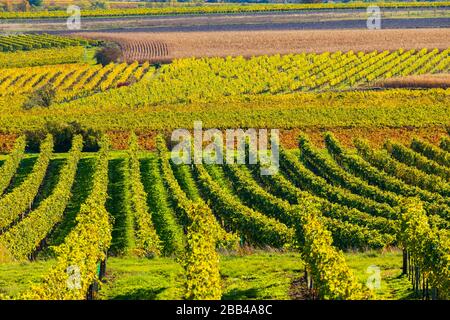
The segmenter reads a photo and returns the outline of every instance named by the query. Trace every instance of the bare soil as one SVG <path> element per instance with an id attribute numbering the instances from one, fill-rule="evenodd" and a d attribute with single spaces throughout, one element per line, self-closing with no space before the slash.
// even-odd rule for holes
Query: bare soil
<path id="1" fill-rule="evenodd" d="M 384 80 L 374 84 L 375 87 L 394 88 L 450 88 L 450 74 L 424 74 L 426 75 L 412 76 L 400 77 L 396 77 Z"/>
<path id="2" fill-rule="evenodd" d="M 378 148 L 382 147 L 387 138 L 409 146 L 414 137 L 427 141 L 435 145 L 439 145 L 441 137 L 448 136 L 450 128 L 442 127 L 428 127 L 420 128 L 408 127 L 390 128 L 384 127 L 380 128 L 360 127 L 351 128 L 337 127 L 332 128 L 311 128 L 280 130 L 280 141 L 283 147 L 289 149 L 293 149 L 298 148 L 298 136 L 302 133 L 307 134 L 314 145 L 321 148 L 325 147 L 323 138 L 323 134 L 328 131 L 332 133 L 345 147 L 353 148 L 354 139 L 359 138 L 366 139 L 373 147 Z M 129 145 L 129 131 L 108 131 L 107 133 L 114 150 L 127 150 Z M 156 138 L 159 132 L 151 131 L 137 132 L 140 146 L 145 150 L 156 151 Z M 18 136 L 17 134 L 0 133 L 0 154 L 8 153 L 12 150 L 15 141 Z"/>
<path id="3" fill-rule="evenodd" d="M 152 15 L 107 17 L 88 17 L 82 16 L 82 30 L 87 31 L 104 30 L 117 32 L 126 31 L 178 32 L 197 31 L 278 30 L 293 30 L 350 29 L 357 29 L 366 28 L 367 18 L 366 9 L 342 9 L 336 10 L 329 9 L 322 10 L 279 12 L 274 12 L 219 14 L 187 14 L 156 16 Z M 384 8 L 381 13 L 383 29 L 434 28 L 441 28 L 450 27 L 449 8 L 420 8 L 416 9 Z M 2 31 L 7 32 L 29 31 L 38 32 L 68 32 L 65 18 L 47 18 L 45 19 L 15 19 L 0 21 Z"/>
<path id="4" fill-rule="evenodd" d="M 84 37 L 116 41 L 124 47 L 125 56 L 131 60 L 169 61 L 173 59 L 191 57 L 237 56 L 241 55 L 247 57 L 259 55 L 284 54 L 307 52 L 346 51 L 352 50 L 356 51 L 395 50 L 400 48 L 409 49 L 434 48 L 443 49 L 450 47 L 450 27 L 440 29 L 366 30 L 326 30 L 242 31 L 207 32 L 123 32 L 119 33 L 107 32 L 81 33 L 76 34 Z M 167 48 L 163 57 L 155 55 L 151 48 L 157 46 Z"/>
<path id="5" fill-rule="evenodd" d="M 289 295 L 292 300 L 312 300 L 316 299 L 315 294 L 313 291 L 308 288 L 308 284 L 307 280 L 305 276 L 301 276 L 303 277 L 293 279 L 291 283 L 291 285 L 289 289 Z"/>

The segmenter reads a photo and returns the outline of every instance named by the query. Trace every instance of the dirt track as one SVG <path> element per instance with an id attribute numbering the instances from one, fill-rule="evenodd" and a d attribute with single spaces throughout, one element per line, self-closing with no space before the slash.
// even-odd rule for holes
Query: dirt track
<path id="1" fill-rule="evenodd" d="M 340 18 L 336 17 L 320 18 L 312 16 L 303 16 L 295 19 L 275 16 L 271 18 L 265 16 L 255 17 L 240 17 L 242 18 L 226 16 L 224 19 L 217 18 L 205 17 L 198 18 L 199 21 L 189 20 L 169 20 L 169 19 L 158 21 L 155 20 L 149 21 L 142 20 L 135 23 L 131 20 L 123 21 L 116 25 L 112 24 L 111 21 L 96 22 L 94 30 L 98 31 L 107 30 L 110 32 L 199 32 L 224 31 L 242 31 L 297 30 L 320 30 L 353 29 L 360 29 L 367 28 L 367 19 L 357 19 L 353 17 Z M 414 18 L 390 19 L 384 18 L 381 22 L 383 29 L 404 29 L 427 28 L 441 28 L 450 27 L 450 18 Z"/>
<path id="2" fill-rule="evenodd" d="M 82 17 L 81 26 L 83 31 L 100 31 L 104 30 L 118 32 L 125 31 L 170 32 L 205 31 L 273 30 L 307 30 L 330 29 L 356 29 L 365 28 L 368 16 L 365 9 L 350 9 L 346 10 L 325 10 L 301 12 L 277 12 L 226 14 L 178 15 L 156 16 L 106 17 Z M 450 27 L 449 8 L 426 10 L 382 9 L 382 29 L 431 28 L 441 28 Z M 18 19 L 6 20 L 0 20 L 0 30 L 6 32 L 67 32 L 66 19 L 50 19 L 22 20 Z"/>
<path id="3" fill-rule="evenodd" d="M 88 37 L 105 39 L 121 43 L 129 60 L 146 60 L 150 59 L 166 61 L 171 59 L 188 57 L 235 56 L 240 55 L 247 56 L 270 54 L 283 54 L 305 52 L 344 51 L 352 50 L 356 51 L 393 50 L 401 48 L 408 49 L 433 48 L 444 49 L 450 47 L 450 27 L 441 29 L 375 30 L 313 30 L 255 31 L 194 32 L 167 32 L 151 33 L 147 32 L 119 33 L 110 32 L 96 33 L 83 33 L 77 34 Z M 164 57 L 152 55 L 151 47 L 155 43 L 168 49 Z"/>

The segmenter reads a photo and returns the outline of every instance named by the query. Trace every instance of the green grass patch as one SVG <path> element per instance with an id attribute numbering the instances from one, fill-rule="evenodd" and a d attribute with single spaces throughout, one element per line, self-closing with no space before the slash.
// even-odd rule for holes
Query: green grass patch
<path id="1" fill-rule="evenodd" d="M 292 282 L 303 275 L 304 265 L 298 253 L 285 253 L 261 251 L 244 256 L 236 255 L 221 255 L 221 272 L 223 287 L 223 300 L 266 299 L 291 299 L 290 295 Z M 166 258 L 149 259 L 129 258 L 109 258 L 108 263 L 108 273 L 107 282 L 102 286 L 101 299 L 182 299 L 184 290 L 183 285 L 183 271 L 181 267 L 174 259 Z M 356 253 L 345 253 L 346 260 L 360 282 L 365 286 L 369 276 L 368 267 L 373 266 L 379 267 L 381 272 L 381 288 L 373 291 L 373 299 L 412 299 L 410 284 L 406 277 L 401 275 L 401 262 L 402 256 L 400 251 L 394 251 L 383 253 L 376 252 Z"/>
<path id="2" fill-rule="evenodd" d="M 221 273 L 223 281 L 223 294 L 222 299 L 226 300 L 265 299 L 270 299 L 283 300 L 290 299 L 289 293 L 291 284 L 294 279 L 303 276 L 304 265 L 300 258 L 300 255 L 295 253 L 287 253 L 283 254 L 277 253 L 262 252 L 245 256 L 222 256 L 221 265 Z"/>
<path id="3" fill-rule="evenodd" d="M 130 205 L 129 174 L 127 166 L 128 166 L 128 158 L 116 158 L 109 161 L 109 174 L 108 197 L 106 205 L 108 212 L 112 215 L 113 219 L 112 241 L 110 249 L 112 253 L 116 255 L 121 254 L 125 254 L 134 247 L 134 237 L 133 220 Z"/>
<path id="4" fill-rule="evenodd" d="M 384 299 L 395 300 L 412 299 L 414 298 L 410 283 L 407 277 L 402 275 L 402 252 L 398 250 L 389 252 L 381 254 L 376 252 L 356 253 L 346 253 L 346 259 L 349 266 L 353 271 L 361 283 L 365 285 L 369 277 L 374 274 L 372 270 L 374 266 L 380 268 L 380 288 L 372 291 L 375 300 L 376 299 L 386 300 Z"/>
<path id="5" fill-rule="evenodd" d="M 106 283 L 102 285 L 100 293 L 100 299 L 127 300 L 153 300 L 176 299 L 182 299 L 183 295 L 183 268 L 172 259 L 168 258 L 158 258 L 150 260 L 143 258 L 110 258 L 107 262 L 107 274 Z"/>
<path id="6" fill-rule="evenodd" d="M 181 253 L 184 249 L 184 232 L 180 223 L 177 219 L 172 205 L 169 199 L 168 193 L 165 187 L 157 157 L 151 156 L 141 160 L 141 177 L 147 197 L 147 203 L 149 208 L 151 208 L 152 220 L 160 239 L 162 240 L 164 246 L 163 255 L 176 255 Z"/>
<path id="7" fill-rule="evenodd" d="M 273 251 L 256 251 L 251 254 L 243 255 L 233 255 L 225 254 L 221 255 L 221 270 L 223 293 L 222 300 L 269 299 L 291 299 L 292 283 L 302 277 L 305 264 L 301 261 L 300 254 L 291 252 L 284 253 Z M 107 261 L 107 276 L 101 287 L 99 298 L 104 299 L 129 300 L 148 300 L 183 299 L 184 293 L 184 272 L 180 264 L 173 258 L 156 258 L 152 259 L 129 257 L 110 257 Z M 373 291 L 373 299 L 414 299 L 409 281 L 406 277 L 401 275 L 402 252 L 397 250 L 383 253 L 372 251 L 361 253 L 345 253 L 346 261 L 360 282 L 365 285 L 369 276 L 368 269 L 371 265 L 380 268 L 381 284 L 380 288 Z M 51 266 L 54 260 L 29 263 L 16 263 L 0 264 L 0 293 L 10 296 L 16 296 L 28 288 L 34 283 L 39 282 Z"/>
<path id="8" fill-rule="evenodd" d="M 0 294 L 3 294 L 9 297 L 16 297 L 30 288 L 32 284 L 41 282 L 54 261 L 52 259 L 47 261 L 43 261 L 19 263 L 0 264 Z"/>

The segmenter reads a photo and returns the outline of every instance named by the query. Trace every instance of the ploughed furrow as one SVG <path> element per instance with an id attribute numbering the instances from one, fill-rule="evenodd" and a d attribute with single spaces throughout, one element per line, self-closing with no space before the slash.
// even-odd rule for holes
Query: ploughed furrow
<path id="1" fill-rule="evenodd" d="M 138 62 L 151 61 L 157 61 L 160 59 L 168 58 L 169 54 L 169 48 L 167 43 L 163 41 L 157 40 L 149 40 L 139 41 L 127 40 L 120 43 L 123 53 L 127 62 L 140 61 Z"/>

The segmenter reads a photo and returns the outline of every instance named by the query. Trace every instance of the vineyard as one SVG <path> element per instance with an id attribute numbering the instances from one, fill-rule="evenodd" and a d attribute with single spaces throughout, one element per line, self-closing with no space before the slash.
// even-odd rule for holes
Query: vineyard
<path id="1" fill-rule="evenodd" d="M 61 48 L 73 46 L 80 46 L 96 45 L 100 44 L 96 41 L 90 41 L 83 39 L 79 39 L 56 36 L 49 35 L 45 34 L 39 35 L 32 35 L 21 34 L 17 35 L 1 36 L 0 39 L 0 50 L 4 52 L 23 50 L 29 50 L 47 48 Z"/>
<path id="2" fill-rule="evenodd" d="M 83 47 L 77 46 L 75 47 L 58 48 L 42 49 L 38 49 L 30 51 L 0 52 L 0 67 L 2 68 L 23 67 L 61 64 L 76 63 L 83 62 L 86 58 L 86 49 Z"/>
<path id="3" fill-rule="evenodd" d="M 444 137 L 439 147 L 417 139 L 408 147 L 387 140 L 384 150 L 373 149 L 363 140 L 355 141 L 356 150 L 345 149 L 334 136 L 328 133 L 324 138 L 326 150 L 315 148 L 306 136 L 300 136 L 298 150 L 280 150 L 280 174 L 259 176 L 259 165 L 197 165 L 193 166 L 175 165 L 170 159 L 165 140 L 159 135 L 157 154 L 140 152 L 135 134 L 130 136 L 128 152 L 117 157 L 110 151 L 107 139 L 100 140 L 100 151 L 91 155 L 82 155 L 82 137 L 74 136 L 70 153 L 60 159 L 52 153 L 53 139 L 49 136 L 41 142 L 40 154 L 30 157 L 24 154 L 26 143 L 24 138 L 17 139 L 13 152 L 5 157 L 2 165 L 0 239 L 3 260 L 34 261 L 50 255 L 52 266 L 41 281 L 19 294 L 22 299 L 81 299 L 92 290 L 93 283 L 104 276 L 103 269 L 108 257 L 126 253 L 137 256 L 178 256 L 185 271 L 185 296 L 189 299 L 221 298 L 221 281 L 217 262 L 223 250 L 237 250 L 241 246 L 270 247 L 299 252 L 313 287 L 313 294 L 321 298 L 342 299 L 358 299 L 370 297 L 370 293 L 359 283 L 340 250 L 382 249 L 398 245 L 408 257 L 404 266 L 418 295 L 448 298 L 449 278 L 448 241 L 450 185 L 448 159 L 448 138 Z M 78 290 L 67 288 L 68 270 L 74 264 L 82 274 Z M 82 198 L 71 192 L 79 189 L 78 183 L 89 184 L 87 194 Z M 82 166 L 86 170 L 87 160 L 92 174 L 88 182 L 83 181 Z M 23 176 L 25 162 L 30 167 Z M 427 282 L 426 290 L 418 284 Z"/>
<path id="4" fill-rule="evenodd" d="M 17 66 L 0 69 L 0 122 L 3 134 L 11 134 L 13 139 L 27 130 L 43 130 L 50 123 L 76 122 L 85 127 L 109 133 L 115 148 L 126 149 L 128 144 L 121 133 L 136 130 L 144 136 L 149 133 L 148 140 L 142 143 L 148 148 L 155 149 L 154 132 L 190 127 L 200 113 L 205 126 L 211 128 L 248 127 L 261 128 L 273 126 L 294 132 L 284 134 L 282 144 L 295 148 L 295 129 L 321 128 L 348 128 L 349 133 L 360 127 L 369 130 L 386 127 L 400 130 L 411 125 L 423 131 L 432 126 L 436 132 L 445 133 L 448 125 L 448 89 L 415 90 L 402 89 L 377 91 L 370 90 L 381 82 L 411 76 L 445 76 L 449 71 L 449 49 L 442 50 L 434 49 L 358 52 L 335 52 L 264 56 L 247 59 L 242 57 L 226 58 L 179 59 L 170 64 L 153 66 L 148 63 L 112 63 L 105 66 L 80 63 L 85 53 L 82 47 L 58 49 L 42 49 L 4 53 L 8 57 L 0 62 Z M 44 88 L 52 88 L 56 95 L 51 108 L 22 109 L 29 96 Z M 413 130 L 403 142 L 408 142 L 414 134 Z M 216 113 L 216 104 L 221 104 L 221 113 Z M 0 148 L 10 151 L 10 142 Z M 30 64 L 40 66 L 26 67 Z"/>
<path id="5" fill-rule="evenodd" d="M 375 51 L 368 53 L 350 51 L 318 54 L 286 55 L 263 56 L 246 59 L 242 57 L 228 58 L 180 59 L 162 67 L 159 71 L 159 76 L 143 89 L 136 87 L 138 91 L 148 90 L 149 104 L 209 101 L 213 101 L 221 97 L 262 94 L 277 94 L 300 91 L 311 91 L 340 90 L 370 85 L 377 80 L 390 78 L 396 76 L 418 75 L 428 73 L 444 73 L 450 70 L 449 49 L 443 50 L 410 50 L 406 51 L 401 49 L 393 52 L 387 51 L 379 52 Z M 120 101 L 120 97 L 112 97 L 112 101 Z M 191 77 L 196 74 L 195 80 Z"/>
<path id="6" fill-rule="evenodd" d="M 330 53 L 256 57 L 248 60 L 241 57 L 230 59 L 211 58 L 205 59 L 182 59 L 161 67 L 158 71 L 158 76 L 133 88 L 130 94 L 141 93 L 147 89 L 148 104 L 212 101 L 218 97 L 229 96 L 264 94 L 276 94 L 300 91 L 310 91 L 339 90 L 365 86 L 380 80 L 398 76 L 444 73 L 450 70 L 449 49 L 440 51 L 436 49 L 432 50 L 423 49 L 421 50 L 400 50 L 393 52 L 385 51 L 380 53 L 376 51 L 368 53 L 350 51 L 345 53 L 341 52 Z M 13 93 L 27 93 L 40 86 L 51 83 L 55 89 L 79 91 L 95 89 L 98 85 L 102 90 L 115 87 L 119 83 L 127 82 L 128 78 L 134 76 L 138 81 L 149 70 L 148 62 L 141 67 L 136 63 L 129 65 L 124 63 L 116 65 L 111 64 L 105 67 L 72 65 L 49 67 L 3 69 L 0 77 L 1 96 Z M 120 103 L 120 96 L 114 92 L 108 97 L 100 97 L 107 103 Z M 192 76 L 194 72 L 199 77 L 194 83 Z M 4 63 L 14 63 L 10 60 Z M 164 55 L 158 51 L 157 55 Z"/>
<path id="7" fill-rule="evenodd" d="M 316 54 L 262 56 L 246 59 L 242 57 L 232 58 L 179 59 L 158 69 L 157 75 L 149 81 L 142 81 L 138 85 L 118 91 L 114 90 L 101 95 L 96 95 L 86 99 L 75 101 L 79 105 L 99 105 L 110 106 L 129 105 L 135 101 L 140 105 L 150 105 L 184 103 L 213 102 L 228 97 L 244 95 L 275 95 L 303 91 L 347 90 L 351 88 L 368 87 L 372 84 L 383 79 L 413 75 L 444 73 L 450 70 L 449 50 L 426 49 L 405 51 L 401 49 L 393 52 L 387 51 L 366 53 L 353 51 Z M 45 83 L 49 73 L 48 67 L 32 69 L 34 75 Z M 103 68 L 102 73 L 114 67 L 112 74 L 119 72 L 127 65 L 121 64 L 115 67 L 111 65 Z M 2 71 L 5 75 L 14 74 L 8 78 L 15 78 L 20 69 L 7 69 Z M 5 82 L 12 92 L 17 92 L 14 83 L 10 84 L 7 76 L 0 84 Z M 93 88 L 81 81 L 77 89 Z M 20 84 L 19 92 L 27 92 Z M 110 87 L 109 80 L 103 87 Z M 96 67 L 88 69 L 94 73 Z M 99 78 L 101 73 L 96 74 Z M 197 77 L 193 78 L 194 73 Z"/>
<path id="8" fill-rule="evenodd" d="M 299 48 L 279 46 L 275 34 L 267 34 L 275 40 L 262 51 L 254 45 L 251 33 L 182 33 L 169 36 L 163 32 L 144 32 L 134 38 L 132 32 L 75 32 L 68 37 L 59 32 L 0 35 L 0 300 L 245 300 L 249 299 L 330 300 L 450 300 L 450 90 L 447 83 L 450 72 L 450 48 L 443 30 L 376 30 L 366 38 L 363 30 L 314 33 L 290 30 L 297 38 L 289 38 L 289 29 L 283 41 L 301 39 Z M 103 17 L 107 24 L 115 17 L 173 15 L 293 13 L 315 10 L 365 9 L 368 3 L 280 4 L 154 5 L 128 2 L 106 9 L 83 9 L 83 17 Z M 66 18 L 66 11 L 33 9 L 27 12 L 0 11 L 0 19 L 30 18 L 35 23 L 51 26 L 50 18 Z M 449 7 L 448 2 L 382 2 L 381 7 L 394 9 Z M 209 51 L 212 34 L 223 43 Z M 44 2 L 55 9 L 71 0 Z M 311 44 L 322 39 L 329 41 L 321 49 Z M 242 51 L 214 51 L 229 45 Z M 182 164 L 180 160 L 193 157 L 194 164 Z M 263 133 L 272 146 L 265 151 Z M 178 145 L 174 136 L 182 133 L 183 138 Z"/>
<path id="9" fill-rule="evenodd" d="M 103 67 L 99 65 L 75 64 L 68 64 L 53 66 L 46 66 L 2 69 L 0 75 L 0 96 L 19 94 L 26 94 L 45 86 L 50 86 L 62 95 L 66 94 L 83 94 L 83 92 L 102 91 L 122 86 L 125 86 L 149 76 L 154 72 L 154 68 L 147 63 L 140 65 L 137 63 L 129 64 L 124 63 L 118 64 L 113 63 Z"/>
<path id="10" fill-rule="evenodd" d="M 103 9 L 89 9 L 83 10 L 83 15 L 87 17 L 110 17 L 145 16 L 150 15 L 154 16 L 169 15 L 196 14 L 225 14 L 248 13 L 281 12 L 290 12 L 314 10 L 362 9 L 367 9 L 367 3 L 361 2 L 352 2 L 348 3 L 328 3 L 324 4 L 320 3 L 306 4 L 254 4 L 244 5 L 228 4 L 208 6 L 175 6 L 156 8 L 125 8 Z M 15 19 L 62 18 L 67 17 L 66 11 L 31 11 L 29 12 L 1 12 L 0 19 Z M 388 2 L 372 3 L 382 8 L 433 8 L 448 7 L 450 2 L 444 1 L 442 2 Z"/>

